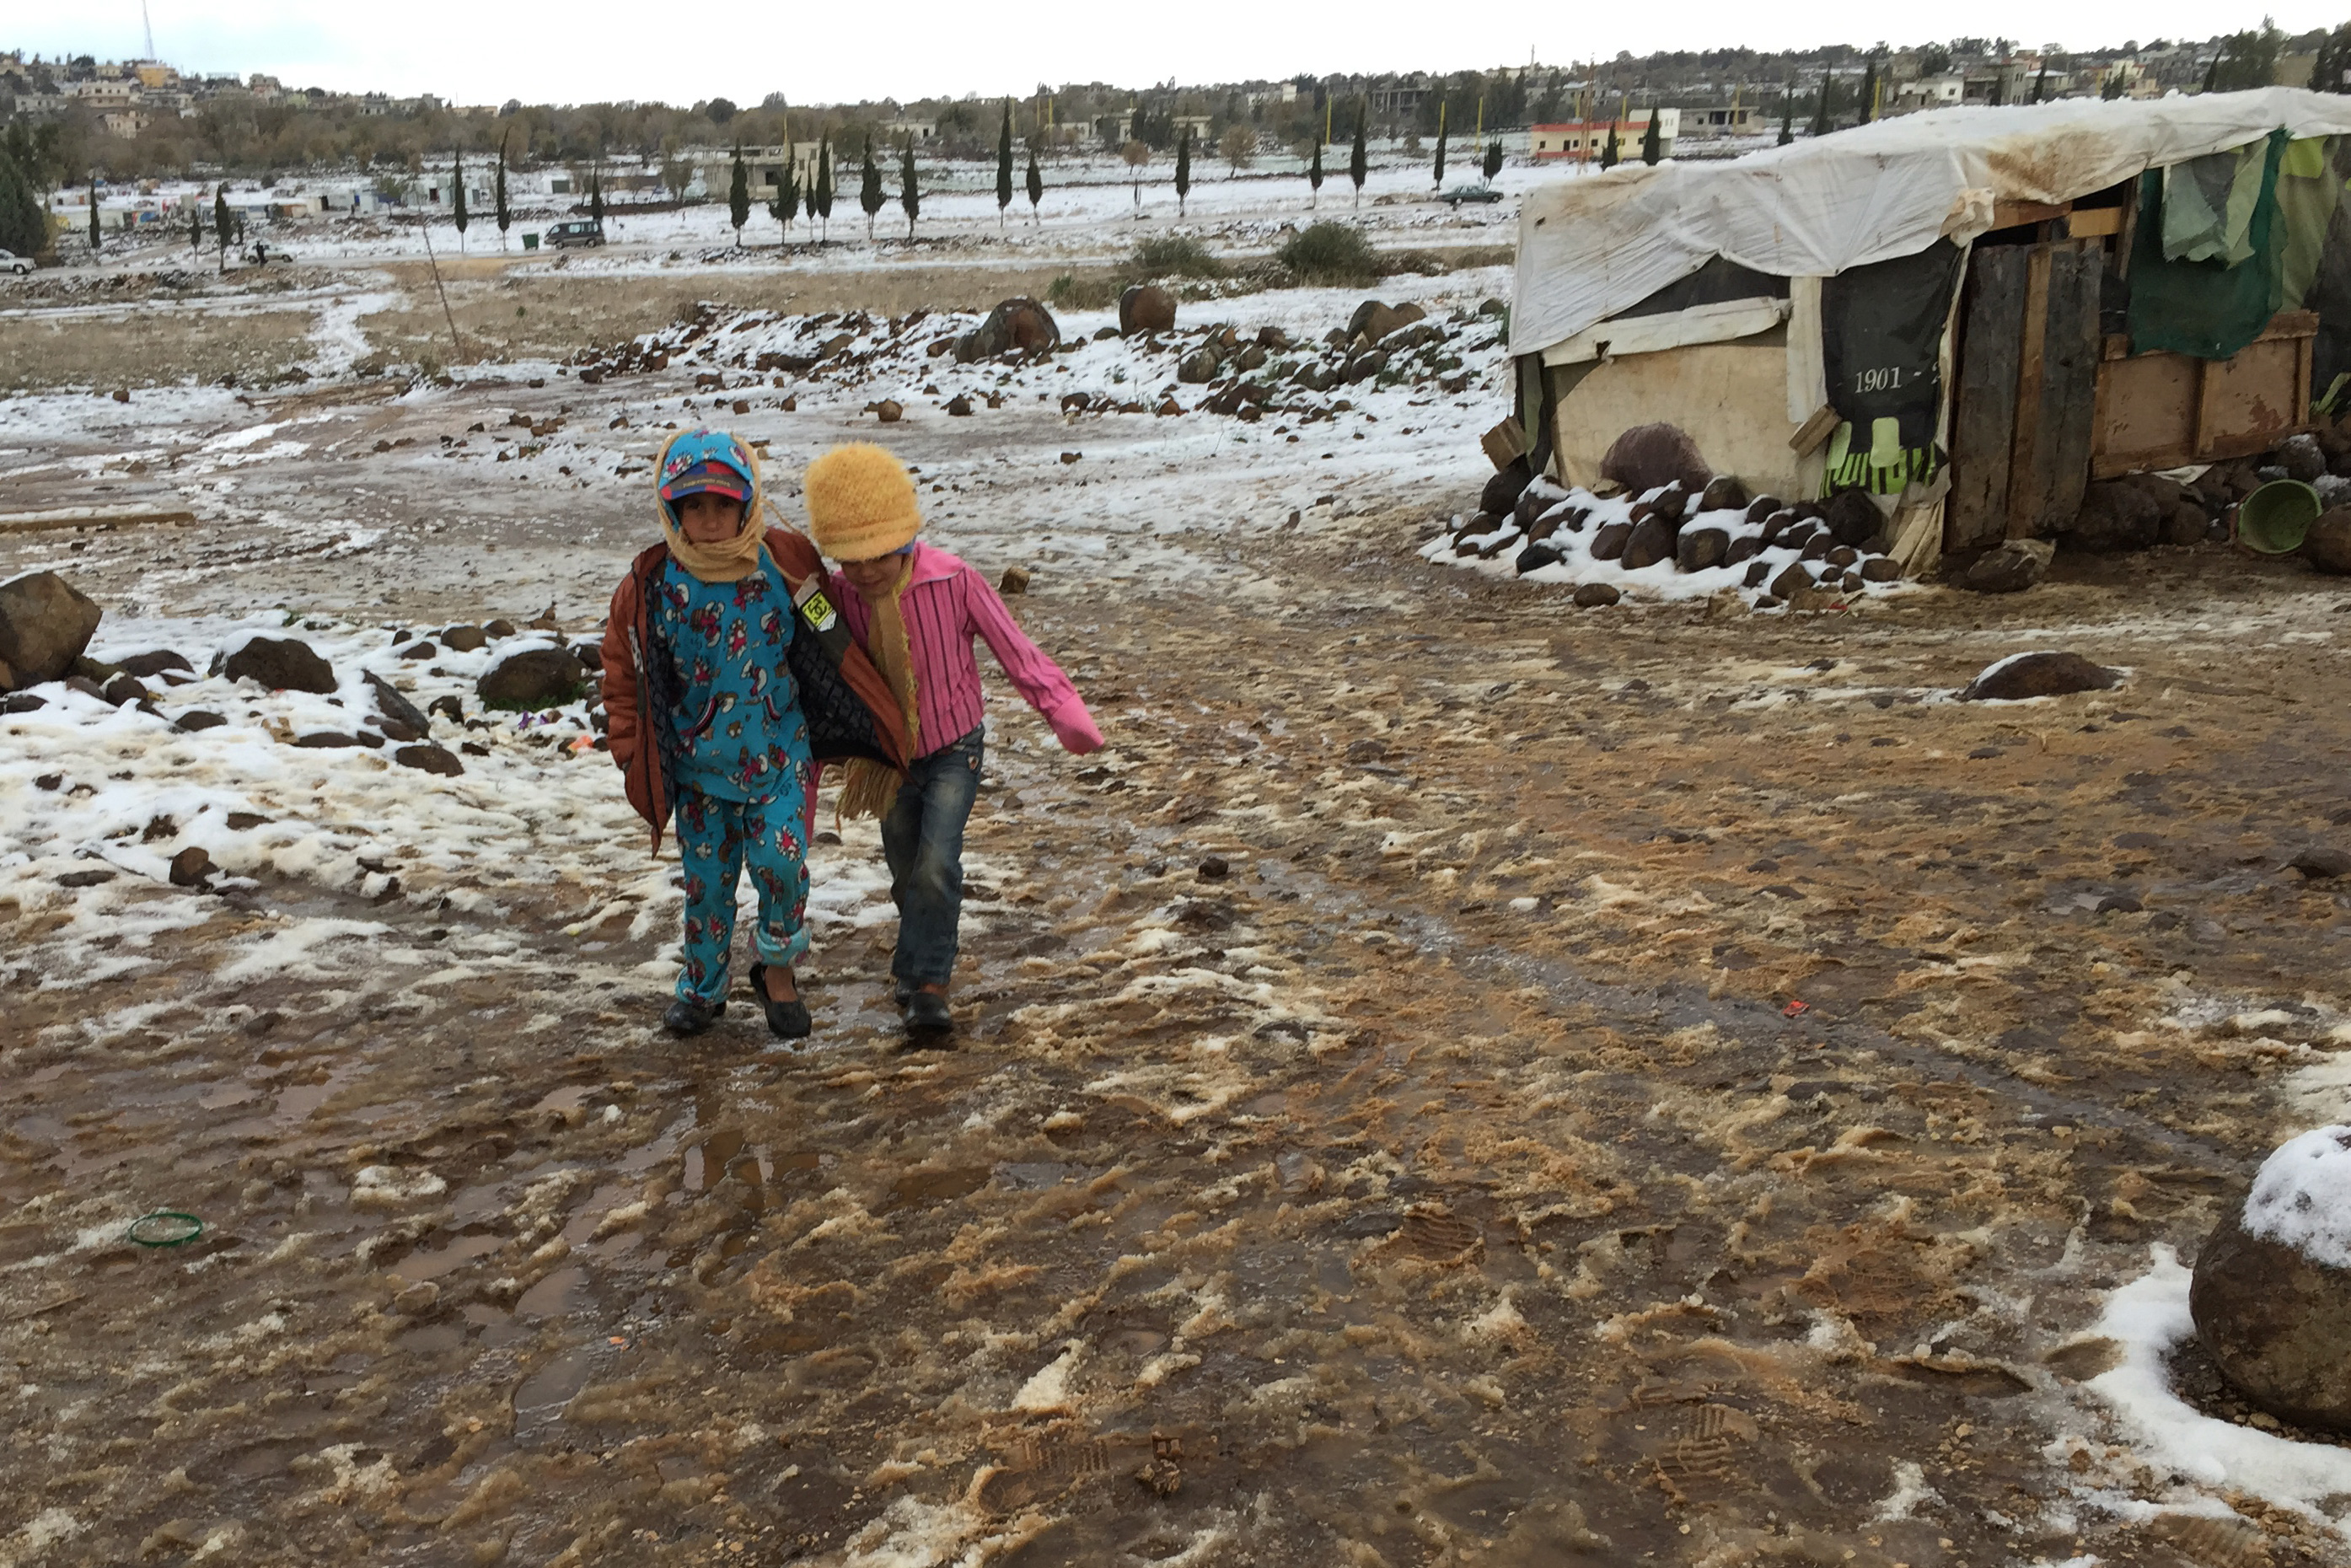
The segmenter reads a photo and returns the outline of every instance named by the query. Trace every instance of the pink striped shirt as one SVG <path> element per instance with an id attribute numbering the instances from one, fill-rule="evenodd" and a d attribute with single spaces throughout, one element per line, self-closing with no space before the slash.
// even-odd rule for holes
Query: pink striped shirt
<path id="1" fill-rule="evenodd" d="M 1068 725 L 1087 732 L 1093 728 L 1081 699 L 1064 673 L 1021 631 L 993 589 L 977 571 L 949 552 L 916 541 L 911 579 L 900 600 L 917 684 L 918 755 L 935 754 L 981 726 L 985 711 L 981 678 L 972 643 L 975 636 L 984 639 L 1019 693 L 1063 735 Z M 833 596 L 862 646 L 866 643 L 871 612 L 852 585 L 837 571 L 831 575 Z"/>

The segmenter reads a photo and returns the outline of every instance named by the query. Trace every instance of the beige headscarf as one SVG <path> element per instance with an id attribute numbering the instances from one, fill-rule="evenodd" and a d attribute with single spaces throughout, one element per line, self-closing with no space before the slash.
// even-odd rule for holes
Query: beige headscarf
<path id="1" fill-rule="evenodd" d="M 868 609 L 867 653 L 897 702 L 904 723 L 909 757 L 919 752 L 917 686 L 900 599 L 911 578 L 914 558 L 906 557 L 888 593 L 876 600 L 865 601 Z M 854 758 L 846 764 L 843 788 L 837 810 L 840 817 L 881 816 L 889 810 L 904 780 L 904 774 L 883 762 Z"/>
<path id="2" fill-rule="evenodd" d="M 661 500 L 659 485 L 655 490 L 656 507 L 671 554 L 695 577 L 705 582 L 733 582 L 758 572 L 765 531 L 759 520 L 762 494 L 756 451 L 744 443 L 736 443 L 750 463 L 750 493 L 744 500 L 741 528 L 734 538 L 712 545 L 687 540 L 674 520 L 669 505 Z M 670 449 L 692 431 L 671 436 L 654 467 L 658 476 L 666 470 Z"/>

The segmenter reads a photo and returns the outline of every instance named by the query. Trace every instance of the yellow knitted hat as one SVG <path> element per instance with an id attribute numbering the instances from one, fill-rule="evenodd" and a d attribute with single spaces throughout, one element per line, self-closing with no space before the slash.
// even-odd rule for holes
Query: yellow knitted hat
<path id="1" fill-rule="evenodd" d="M 913 541 L 922 526 L 914 481 L 903 465 L 887 450 L 868 443 L 840 444 L 810 464 L 803 481 L 811 533 L 820 549 L 838 561 L 874 559 Z"/>

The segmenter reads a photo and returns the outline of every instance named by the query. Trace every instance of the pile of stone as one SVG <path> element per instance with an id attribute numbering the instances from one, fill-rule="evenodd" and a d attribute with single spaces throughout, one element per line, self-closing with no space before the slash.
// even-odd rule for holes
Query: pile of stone
<path id="1" fill-rule="evenodd" d="M 1506 562 L 1523 579 L 1577 587 L 1579 605 L 1615 603 L 1631 574 L 1647 574 L 1639 584 L 1677 596 L 1735 590 L 1758 609 L 1820 607 L 1899 580 L 1902 570 L 1883 549 L 1887 514 L 1871 495 L 1853 489 L 1824 499 L 1789 503 L 1771 496 L 1755 496 L 1738 476 L 1709 473 L 1685 434 L 1670 426 L 1646 426 L 1625 433 L 1602 463 L 1607 495 L 1531 476 L 1522 458 L 1487 481 L 1477 510 L 1423 551 L 1432 560 Z"/>

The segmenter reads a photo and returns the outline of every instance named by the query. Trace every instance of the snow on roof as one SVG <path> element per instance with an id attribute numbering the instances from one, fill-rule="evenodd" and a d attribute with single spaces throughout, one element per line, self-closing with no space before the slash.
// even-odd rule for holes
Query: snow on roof
<path id="1" fill-rule="evenodd" d="M 2032 106 L 1950 108 L 1884 120 L 1724 162 L 1621 165 L 1605 172 L 1565 176 L 1529 192 L 1521 205 L 1510 352 L 1536 353 L 1618 313 L 1719 255 L 1753 270 L 1783 277 L 1823 276 L 1919 251 L 1941 236 L 1965 241 L 1992 227 L 1995 203 L 2067 203 L 2143 172 L 2253 141 L 2283 127 L 2297 137 L 2351 133 L 2351 97 L 2273 87 L 2253 91 L 2134 100 L 2065 99 Z"/>

